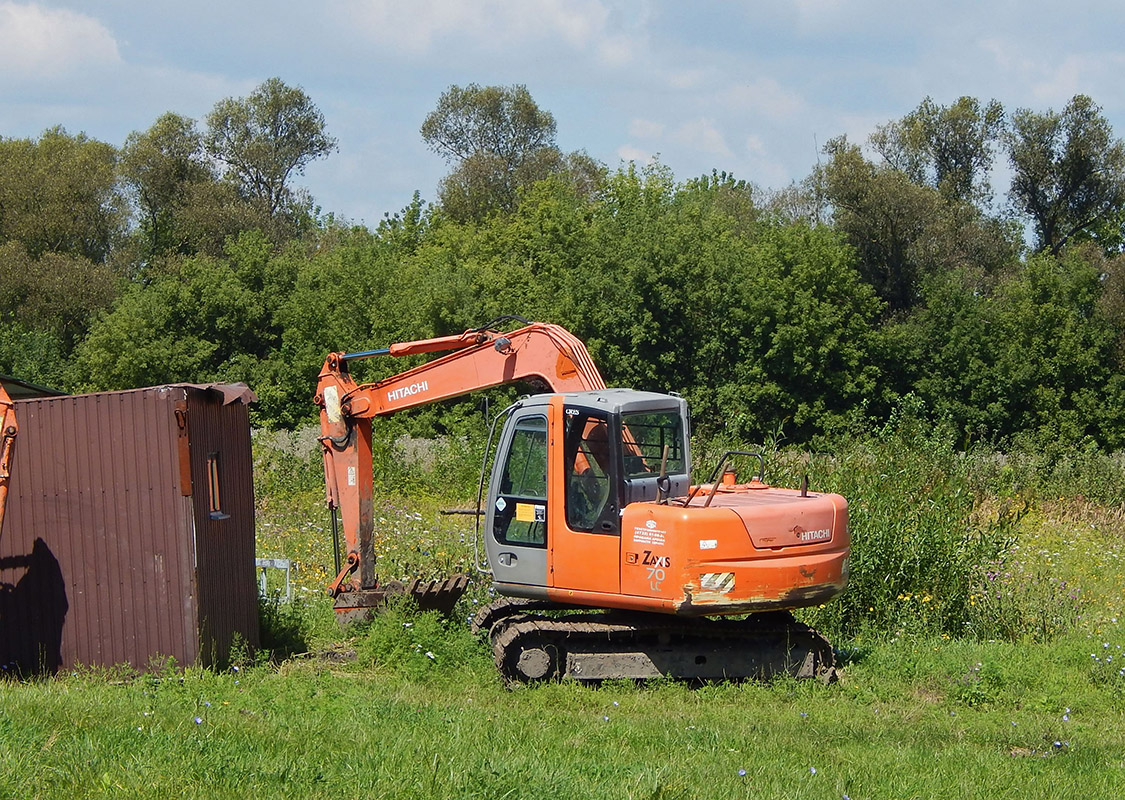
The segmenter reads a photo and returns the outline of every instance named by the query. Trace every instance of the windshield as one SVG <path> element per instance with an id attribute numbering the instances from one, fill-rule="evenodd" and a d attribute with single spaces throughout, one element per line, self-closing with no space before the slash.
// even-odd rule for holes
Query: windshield
<path id="1" fill-rule="evenodd" d="M 623 426 L 622 430 L 624 471 L 626 479 L 659 474 L 666 446 L 667 452 L 666 474 L 685 473 L 685 446 L 682 419 L 678 410 L 627 413 L 622 416 Z"/>

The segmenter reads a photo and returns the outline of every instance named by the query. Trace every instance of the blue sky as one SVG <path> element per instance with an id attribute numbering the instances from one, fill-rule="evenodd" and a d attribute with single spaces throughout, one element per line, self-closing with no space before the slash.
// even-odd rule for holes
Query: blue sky
<path id="1" fill-rule="evenodd" d="M 1125 5 L 1113 0 L 1074 3 L 1004 0 L 912 3 L 901 0 L 682 1 L 550 0 L 324 0 L 320 2 L 181 0 L 0 0 L 0 137 L 33 137 L 55 124 L 120 146 L 131 131 L 146 129 L 166 110 L 200 119 L 223 97 L 243 96 L 272 75 L 304 89 L 323 112 L 340 150 L 298 178 L 325 210 L 368 225 L 408 204 L 415 189 L 431 201 L 448 166 L 420 140 L 419 127 L 443 90 L 453 84 L 523 84 L 558 123 L 558 144 L 565 150 L 583 150 L 611 167 L 656 156 L 682 180 L 721 169 L 765 187 L 780 188 L 809 174 L 825 141 L 842 133 L 860 142 L 878 125 L 902 116 L 929 95 L 944 105 L 963 95 L 1000 100 L 1007 108 L 1060 109 L 1076 93 L 1090 94 L 1121 136 L 1125 136 Z"/>

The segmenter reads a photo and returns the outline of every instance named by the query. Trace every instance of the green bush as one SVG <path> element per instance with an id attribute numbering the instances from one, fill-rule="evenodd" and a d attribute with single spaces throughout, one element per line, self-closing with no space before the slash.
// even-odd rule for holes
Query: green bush
<path id="1" fill-rule="evenodd" d="M 436 612 L 418 612 L 412 601 L 404 599 L 388 606 L 373 617 L 356 641 L 357 659 L 360 665 L 375 666 L 417 680 L 447 678 L 451 672 L 476 665 L 484 669 L 491 669 L 480 642 L 473 637 L 464 619 L 450 619 Z"/>
<path id="2" fill-rule="evenodd" d="M 960 634 L 964 628 L 979 567 L 996 559 L 1009 543 L 1019 514 L 989 512 L 971 489 L 971 461 L 954 447 L 954 436 L 947 427 L 928 425 L 920 402 L 909 397 L 894 412 L 889 422 L 866 437 L 839 441 L 831 451 L 809 455 L 795 450 L 781 452 L 772 459 L 781 472 L 772 482 L 796 486 L 805 472 L 814 490 L 839 492 L 849 501 L 849 525 L 852 545 L 848 591 L 840 598 L 803 614 L 810 621 L 835 636 L 850 637 L 866 633 Z"/>

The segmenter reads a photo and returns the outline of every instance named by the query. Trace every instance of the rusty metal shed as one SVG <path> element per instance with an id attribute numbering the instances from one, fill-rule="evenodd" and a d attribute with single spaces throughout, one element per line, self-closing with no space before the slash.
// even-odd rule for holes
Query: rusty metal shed
<path id="1" fill-rule="evenodd" d="M 221 665 L 228 659 L 232 643 L 241 639 L 250 647 L 258 646 L 258 612 L 254 565 L 254 512 L 248 403 L 256 399 L 246 385 L 191 385 L 181 384 L 127 391 L 29 399 L 15 403 L 20 432 L 14 460 L 5 528 L 0 538 L 0 667 L 25 675 L 48 673 L 81 665 L 130 665 L 143 669 L 158 658 L 172 656 L 179 664 Z"/>

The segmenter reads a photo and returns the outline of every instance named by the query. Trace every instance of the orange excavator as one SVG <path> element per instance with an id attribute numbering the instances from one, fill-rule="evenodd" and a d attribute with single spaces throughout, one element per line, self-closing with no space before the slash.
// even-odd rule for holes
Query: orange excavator
<path id="1" fill-rule="evenodd" d="M 15 440 L 18 433 L 18 427 L 14 410 L 14 405 L 4 388 L 0 384 L 0 534 L 2 534 L 5 511 L 11 472 L 11 464 Z"/>
<path id="2" fill-rule="evenodd" d="M 500 599 L 478 610 L 472 627 L 489 636 L 497 666 L 508 681 L 531 681 L 567 677 L 585 681 L 665 676 L 701 680 L 771 676 L 828 677 L 835 671 L 833 648 L 819 633 L 795 620 L 788 610 L 822 604 L 844 591 L 848 572 L 849 540 L 846 499 L 834 494 L 771 487 L 764 482 L 760 454 L 725 453 L 705 484 L 692 485 L 688 406 L 680 396 L 606 387 L 583 343 L 560 326 L 522 321 L 522 328 L 505 333 L 494 324 L 457 335 L 397 344 L 375 351 L 329 354 L 319 376 L 316 401 L 319 406 L 328 504 L 342 519 L 348 556 L 328 590 L 342 622 L 368 615 L 392 593 L 408 592 L 424 607 L 450 609 L 467 585 L 466 575 L 427 584 L 380 583 L 374 570 L 371 419 L 493 386 L 521 382 L 543 391 L 513 403 L 494 420 L 485 457 L 496 448 L 486 492 L 484 468 L 476 514 L 488 564 L 479 566 Z M 449 353 L 382 381 L 357 386 L 349 374 L 348 363 L 361 358 L 444 352 Z M 758 458 L 758 474 L 743 484 L 727 466 L 736 454 Z"/>

